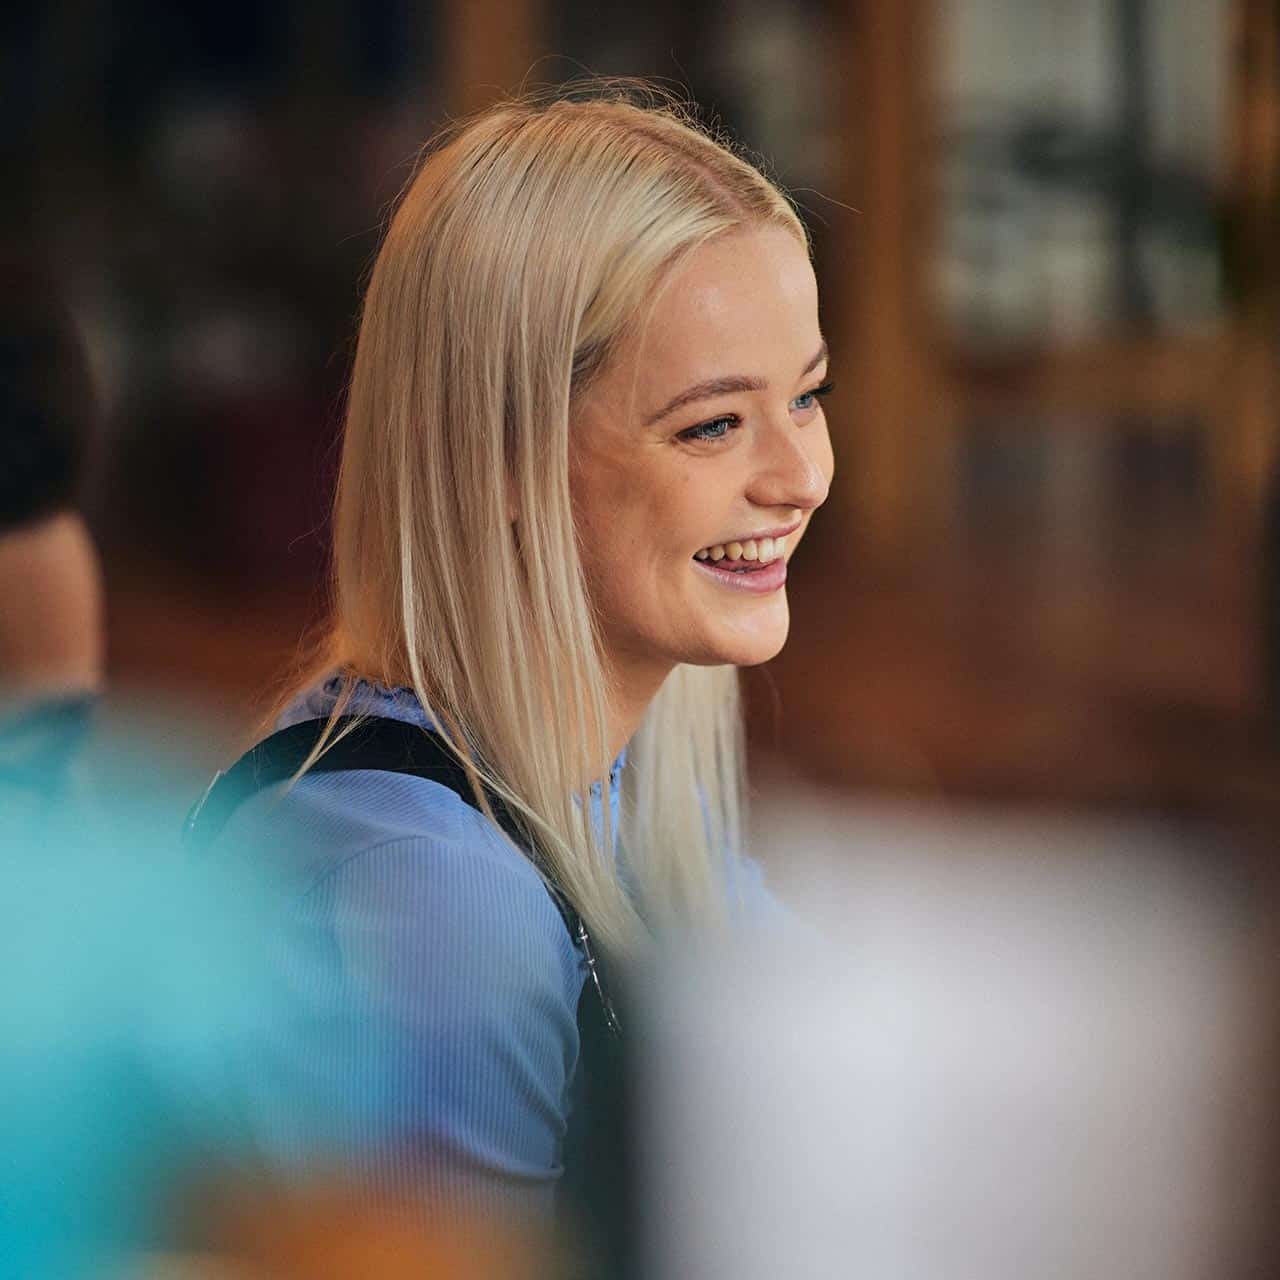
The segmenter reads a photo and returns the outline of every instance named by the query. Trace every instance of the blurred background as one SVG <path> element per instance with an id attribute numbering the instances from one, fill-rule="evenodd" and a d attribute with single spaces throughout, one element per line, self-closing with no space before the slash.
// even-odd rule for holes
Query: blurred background
<path id="1" fill-rule="evenodd" d="M 829 409 L 839 460 L 837 487 L 793 573 L 794 634 L 783 656 L 749 678 L 756 769 L 891 797 L 1238 815 L 1266 792 L 1269 568 L 1262 531 L 1277 425 L 1277 133 L 1280 117 L 1276 6 L 1268 0 L 686 0 L 645 4 L 543 0 L 159 4 L 61 0 L 5 6 L 3 24 L 4 242 L 49 259 L 86 335 L 104 409 L 90 509 L 107 567 L 110 680 L 119 697 L 163 691 L 211 715 L 210 757 L 232 752 L 323 602 L 327 506 L 361 284 L 388 209 L 422 143 L 445 119 L 515 87 L 598 73 L 659 76 L 686 91 L 769 164 L 795 194 L 813 231 L 838 391 Z"/>
<path id="2" fill-rule="evenodd" d="M 361 289 L 387 215 L 420 147 L 444 121 L 513 89 L 602 73 L 658 78 L 691 97 L 769 166 L 794 195 L 812 231 L 837 391 L 827 406 L 838 462 L 836 487 L 792 569 L 792 639 L 778 660 L 746 675 L 758 812 L 756 849 L 788 896 L 851 904 L 843 929 L 872 939 L 869 987 L 844 976 L 848 1035 L 863 995 L 882 1014 L 906 945 L 944 976 L 977 937 L 999 940 L 974 971 L 987 998 L 1027 955 L 1039 920 L 1051 921 L 1027 1009 L 1050 1009 L 1092 928 L 1105 963 L 1087 971 L 1087 1009 L 1149 1005 L 1179 1063 L 1226 1044 L 1247 1066 L 1166 1088 L 1165 1134 L 1188 1098 L 1232 1114 L 1213 1157 L 1185 1164 L 1193 1191 L 1241 1189 L 1228 1209 L 1244 1253 L 1274 1226 L 1277 902 L 1274 863 L 1280 747 L 1280 284 L 1280 8 L 1274 0 L 584 0 L 293 0 L 289 3 L 14 0 L 0 14 L 4 252 L 45 263 L 84 335 L 101 408 L 87 509 L 106 570 L 107 710 L 185 706 L 201 732 L 162 712 L 152 734 L 193 779 L 237 754 L 323 611 L 329 503 Z M 707 1106 L 738 1059 L 775 1038 L 753 990 L 742 1026 L 732 1022 L 735 993 L 706 983 L 670 1060 L 704 1065 L 706 1005 L 726 1010 L 722 1043 L 743 1053 L 708 1070 Z M 1097 1061 L 1111 1095 L 1086 1081 L 1067 1123 L 1112 1123 L 1089 1099 L 1144 1096 L 1151 1044 L 1131 1025 Z M 998 1112 L 1009 1089 L 1017 1027 L 984 1041 L 978 1096 Z M 924 1038 L 945 1066 L 963 1042 L 944 1018 Z M 1112 1024 L 1083 1017 L 1073 1051 L 1104 1041 Z M 746 1109 L 776 1101 L 772 1077 L 741 1098 Z M 794 1010 L 806 968 L 775 1004 Z M 762 1167 L 787 1164 L 782 1137 Z M 323 1241 L 327 1206 L 306 1224 Z"/>

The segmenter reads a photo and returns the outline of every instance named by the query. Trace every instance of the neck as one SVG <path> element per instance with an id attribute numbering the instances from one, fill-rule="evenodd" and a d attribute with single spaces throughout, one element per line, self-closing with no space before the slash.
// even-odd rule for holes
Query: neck
<path id="1" fill-rule="evenodd" d="M 608 725 L 610 756 L 610 765 L 638 730 L 650 705 L 674 667 L 673 664 L 632 663 L 624 659 L 614 659 L 610 672 L 610 698 L 608 712 Z"/>

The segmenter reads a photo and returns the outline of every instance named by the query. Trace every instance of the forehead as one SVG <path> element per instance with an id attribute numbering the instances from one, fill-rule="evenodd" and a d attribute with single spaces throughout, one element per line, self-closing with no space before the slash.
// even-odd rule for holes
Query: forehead
<path id="1" fill-rule="evenodd" d="M 804 246 L 787 230 L 773 227 L 723 235 L 701 246 L 663 280 L 641 330 L 619 355 L 643 402 L 648 402 L 701 380 L 722 375 L 740 375 L 793 381 L 821 343 L 816 280 Z"/>

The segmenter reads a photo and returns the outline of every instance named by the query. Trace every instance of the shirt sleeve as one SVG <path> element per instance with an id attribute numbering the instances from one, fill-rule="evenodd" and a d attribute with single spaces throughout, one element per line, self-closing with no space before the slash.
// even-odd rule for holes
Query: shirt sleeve
<path id="1" fill-rule="evenodd" d="M 292 944 L 299 988 L 328 993 L 299 1003 L 324 1010 L 324 1034 L 312 1025 L 281 1047 L 297 1078 L 323 1079 L 318 1092 L 330 1098 L 340 1122 L 335 1133 L 343 1162 L 373 1191 L 399 1197 L 424 1195 L 436 1209 L 455 1204 L 469 1212 L 548 1215 L 559 1175 L 569 1090 L 578 1054 L 576 1006 L 582 983 L 579 962 L 561 917 L 537 874 L 498 842 L 415 838 L 396 839 L 352 855 L 318 881 L 302 899 Z"/>

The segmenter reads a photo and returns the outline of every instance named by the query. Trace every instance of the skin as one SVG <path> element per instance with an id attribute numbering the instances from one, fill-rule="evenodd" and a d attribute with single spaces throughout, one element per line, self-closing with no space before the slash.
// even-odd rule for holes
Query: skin
<path id="1" fill-rule="evenodd" d="M 0 704 L 8 705 L 41 698 L 93 691 L 102 683 L 104 653 L 101 574 L 97 555 L 82 517 L 66 511 L 0 536 Z"/>
<path id="2" fill-rule="evenodd" d="M 786 641 L 790 618 L 785 586 L 766 595 L 752 595 L 708 578 L 692 558 L 703 547 L 798 523 L 787 539 L 789 561 L 813 513 L 826 500 L 835 464 L 822 403 L 812 393 L 828 377 L 816 282 L 805 248 L 786 229 L 770 227 L 730 233 L 703 245 L 663 280 L 648 324 L 626 341 L 575 403 L 571 424 L 573 504 L 589 588 L 600 617 L 613 692 L 610 735 L 615 753 L 636 730 L 649 703 L 676 664 L 755 666 L 775 656 Z M 757 381 L 758 388 L 709 394 L 652 421 L 656 413 L 699 382 L 737 377 Z"/>

